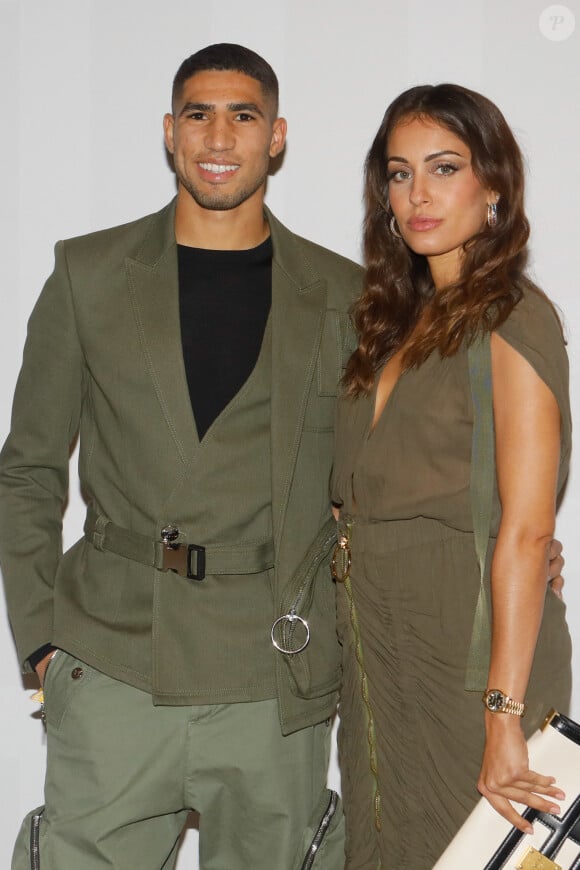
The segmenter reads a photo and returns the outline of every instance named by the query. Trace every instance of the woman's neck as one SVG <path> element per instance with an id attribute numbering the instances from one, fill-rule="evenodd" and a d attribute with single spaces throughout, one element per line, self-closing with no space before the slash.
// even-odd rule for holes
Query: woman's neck
<path id="1" fill-rule="evenodd" d="M 436 292 L 458 280 L 460 273 L 460 260 L 459 253 L 456 249 L 446 253 L 427 258 L 429 267 Z"/>

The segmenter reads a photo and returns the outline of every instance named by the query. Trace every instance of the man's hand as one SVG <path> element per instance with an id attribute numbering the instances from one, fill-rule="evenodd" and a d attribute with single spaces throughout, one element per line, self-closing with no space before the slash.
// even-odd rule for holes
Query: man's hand
<path id="1" fill-rule="evenodd" d="M 49 664 L 52 659 L 56 653 L 57 650 L 51 650 L 44 658 L 40 660 L 36 666 L 36 673 L 38 677 L 41 687 L 43 687 L 45 674 Z"/>
<path id="2" fill-rule="evenodd" d="M 562 555 L 562 543 L 555 539 L 551 542 L 549 554 L 549 573 L 548 582 L 554 594 L 562 600 L 562 592 L 564 584 L 564 579 L 561 573 L 564 567 L 565 561 Z"/>

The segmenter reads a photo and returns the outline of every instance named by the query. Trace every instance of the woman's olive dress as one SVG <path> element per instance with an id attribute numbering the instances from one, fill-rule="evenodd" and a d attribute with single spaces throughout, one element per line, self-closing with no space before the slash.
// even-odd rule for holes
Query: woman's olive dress
<path id="1" fill-rule="evenodd" d="M 429 870 L 479 798 L 476 786 L 484 741 L 482 694 L 464 691 L 465 671 L 480 577 L 475 554 L 469 489 L 473 415 L 466 349 L 445 360 L 434 352 L 422 366 L 402 374 L 372 432 L 375 396 L 339 402 L 332 498 L 353 516 L 351 585 L 354 609 L 343 584 L 337 584 L 339 636 L 343 647 L 344 680 L 340 709 L 339 749 L 347 824 L 347 870 Z M 561 453 L 558 486 L 560 492 L 567 476 L 571 435 L 567 359 L 559 322 L 547 299 L 529 290 L 497 332 L 530 363 L 554 394 L 561 413 Z M 563 603 L 547 588 L 544 616 L 527 696 L 528 710 L 523 722 L 527 735 L 537 728 L 551 705 L 566 713 L 569 704 L 571 647 Z M 489 557 L 502 512 L 495 492 Z"/>

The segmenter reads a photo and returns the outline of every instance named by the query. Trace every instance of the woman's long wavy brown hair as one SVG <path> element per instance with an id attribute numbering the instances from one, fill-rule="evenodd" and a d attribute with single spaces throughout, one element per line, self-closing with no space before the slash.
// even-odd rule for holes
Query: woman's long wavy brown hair
<path id="1" fill-rule="evenodd" d="M 507 123 L 498 108 L 482 95 L 454 84 L 415 86 L 397 97 L 388 108 L 366 159 L 365 168 L 365 192 L 364 247 L 366 273 L 362 294 L 353 306 L 352 313 L 360 344 L 348 362 L 343 382 L 347 395 L 353 397 L 370 392 L 377 372 L 391 355 L 407 341 L 403 361 L 404 369 L 418 366 L 436 349 L 443 357 L 455 354 L 464 340 L 470 341 L 481 329 L 494 330 L 506 319 L 527 288 L 537 289 L 524 273 L 529 226 L 524 209 L 524 167 L 521 152 Z M 464 142 L 471 151 L 472 169 L 483 187 L 498 192 L 497 224 L 493 227 L 486 226 L 464 246 L 461 273 L 457 282 L 435 292 L 426 258 L 411 251 L 403 241 L 392 234 L 388 225 L 393 215 L 389 204 L 387 156 L 388 139 L 398 123 L 417 118 L 431 120 L 447 128 Z"/>

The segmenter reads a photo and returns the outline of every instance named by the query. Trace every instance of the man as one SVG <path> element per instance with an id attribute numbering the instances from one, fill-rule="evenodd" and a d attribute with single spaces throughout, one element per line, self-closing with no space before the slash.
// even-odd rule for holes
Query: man
<path id="1" fill-rule="evenodd" d="M 41 866 L 43 870 L 157 870 L 174 866 L 179 837 L 190 808 L 200 811 L 200 860 L 202 869 L 342 868 L 342 818 L 337 796 L 325 788 L 332 717 L 340 675 L 334 626 L 334 591 L 327 563 L 331 540 L 327 483 L 331 461 L 334 402 L 341 371 L 353 342 L 346 312 L 360 284 L 360 267 L 288 232 L 263 206 L 269 162 L 285 148 L 286 123 L 277 113 L 278 87 L 274 72 L 262 58 L 237 45 L 207 47 L 182 63 L 174 82 L 172 107 L 163 124 L 178 181 L 177 199 L 160 212 L 127 225 L 57 244 L 55 266 L 33 313 L 15 400 L 12 429 L 0 459 L 1 558 L 12 625 L 23 668 L 35 667 L 44 689 L 48 743 L 45 805 L 25 820 L 13 858 L 13 870 Z M 61 516 L 66 497 L 69 448 L 80 427 L 80 479 L 89 504 L 84 539 L 61 555 Z"/>
<path id="2" fill-rule="evenodd" d="M 327 488 L 337 385 L 353 342 L 347 311 L 361 281 L 358 266 L 287 231 L 262 205 L 269 161 L 283 151 L 287 125 L 277 112 L 277 79 L 266 61 L 243 47 L 225 44 L 207 47 L 182 63 L 174 81 L 172 113 L 164 117 L 165 136 L 178 179 L 177 199 L 160 212 L 124 226 L 58 244 L 55 267 L 32 314 L 9 438 L 0 461 L 0 551 L 12 624 L 23 669 L 34 667 L 44 687 L 48 742 L 46 805 L 26 818 L 15 851 L 12 870 L 125 870 L 173 868 L 180 834 L 190 807 L 200 811 L 200 860 L 203 870 L 341 870 L 344 861 L 340 804 L 326 786 L 331 716 L 335 709 L 339 670 L 328 554 L 332 541 Z M 60 549 L 62 508 L 66 498 L 69 447 L 80 427 L 80 478 L 89 503 L 84 537 L 63 556 Z"/>

